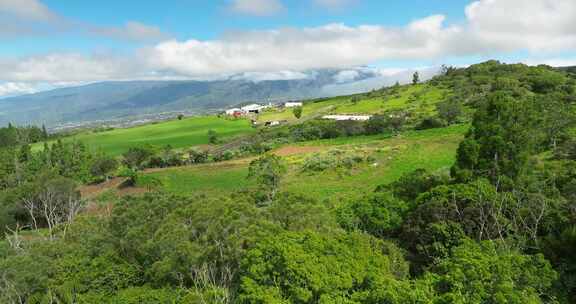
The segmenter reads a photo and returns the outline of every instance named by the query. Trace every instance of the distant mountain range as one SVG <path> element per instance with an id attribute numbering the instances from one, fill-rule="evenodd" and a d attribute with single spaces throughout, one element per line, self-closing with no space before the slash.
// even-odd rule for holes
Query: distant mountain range
<path id="1" fill-rule="evenodd" d="M 225 80 L 201 81 L 138 81 L 104 82 L 75 87 L 64 88 L 27 95 L 0 99 L 0 124 L 11 122 L 17 124 L 45 124 L 52 127 L 60 124 L 92 121 L 120 119 L 167 112 L 185 111 L 189 113 L 203 113 L 220 110 L 238 104 L 248 102 L 278 102 L 288 100 L 331 96 L 361 92 L 391 84 L 398 80 L 407 81 L 411 75 L 410 71 L 387 74 L 375 69 L 359 68 L 350 70 L 324 70 L 299 73 L 298 79 L 260 80 L 249 79 L 254 75 L 236 75 Z"/>

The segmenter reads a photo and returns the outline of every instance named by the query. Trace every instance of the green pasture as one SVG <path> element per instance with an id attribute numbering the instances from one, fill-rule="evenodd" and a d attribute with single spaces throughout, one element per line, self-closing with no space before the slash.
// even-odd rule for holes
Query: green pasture
<path id="1" fill-rule="evenodd" d="M 248 120 L 232 120 L 221 118 L 214 116 L 203 116 L 201 117 L 195 117 L 156 123 L 131 128 L 119 129 L 115 129 L 110 131 L 82 133 L 67 138 L 64 140 L 77 140 L 82 142 L 91 148 L 101 150 L 110 155 L 117 156 L 128 150 L 128 148 L 143 144 L 149 144 L 161 146 L 170 145 L 174 148 L 182 148 L 204 144 L 208 144 L 208 137 L 207 132 L 211 129 L 216 131 L 219 137 L 223 139 L 255 132 Z"/>

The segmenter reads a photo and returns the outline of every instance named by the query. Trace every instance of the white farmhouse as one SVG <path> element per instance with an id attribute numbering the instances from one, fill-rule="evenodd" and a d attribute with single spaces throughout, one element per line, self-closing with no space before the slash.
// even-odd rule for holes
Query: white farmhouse
<path id="1" fill-rule="evenodd" d="M 299 107 L 303 106 L 303 103 L 301 102 L 286 102 L 285 104 L 284 102 L 284 107 L 287 108 Z"/>
<path id="2" fill-rule="evenodd" d="M 249 113 L 256 113 L 256 114 L 260 113 L 263 109 L 267 108 L 267 106 L 263 106 L 258 104 L 250 104 L 241 108 L 242 112 Z"/>
<path id="3" fill-rule="evenodd" d="M 370 119 L 372 115 L 326 115 L 322 117 L 324 119 L 340 121 L 366 121 Z"/>

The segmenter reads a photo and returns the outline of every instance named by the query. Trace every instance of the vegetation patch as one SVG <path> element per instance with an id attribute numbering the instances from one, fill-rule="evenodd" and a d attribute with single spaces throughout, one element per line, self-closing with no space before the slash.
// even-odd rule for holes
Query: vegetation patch
<path id="1" fill-rule="evenodd" d="M 341 173 L 350 173 L 351 170 L 362 164 L 373 162 L 374 158 L 369 155 L 370 154 L 365 151 L 358 150 L 352 151 L 337 150 L 331 150 L 327 152 L 313 154 L 305 159 L 301 167 L 301 171 L 304 173 L 312 174 L 329 170 L 335 170 Z"/>

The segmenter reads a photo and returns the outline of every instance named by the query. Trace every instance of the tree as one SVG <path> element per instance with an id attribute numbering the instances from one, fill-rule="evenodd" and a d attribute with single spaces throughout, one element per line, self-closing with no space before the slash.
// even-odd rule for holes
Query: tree
<path id="1" fill-rule="evenodd" d="M 430 303 L 546 303 L 545 299 L 551 297 L 551 286 L 558 276 L 550 264 L 541 254 L 533 255 L 526 255 L 508 248 L 500 243 L 487 241 L 479 243 L 468 241 L 455 248 L 451 257 L 442 261 L 434 268 L 433 273 L 429 273 L 424 277 L 436 285 L 436 300 Z"/>
<path id="2" fill-rule="evenodd" d="M 49 135 L 46 128 L 44 124 L 42 126 L 42 136 L 44 140 L 47 139 L 48 139 Z"/>
<path id="3" fill-rule="evenodd" d="M 421 194 L 448 182 L 440 176 L 430 173 L 424 169 L 416 169 L 416 170 L 403 174 L 399 179 L 389 184 L 381 185 L 376 188 L 376 192 L 385 192 L 390 191 L 396 197 L 407 202 L 413 202 Z"/>
<path id="4" fill-rule="evenodd" d="M 540 134 L 535 127 L 538 123 L 537 114 L 534 110 L 533 99 L 519 97 L 515 98 L 509 91 L 497 91 L 489 95 L 481 107 L 475 114 L 470 131 L 458 149 L 456 163 L 452 169 L 452 176 L 464 181 L 468 178 L 487 177 L 494 183 L 514 181 L 527 170 L 528 157 L 535 152 L 534 148 Z"/>
<path id="5" fill-rule="evenodd" d="M 407 114 L 405 112 L 399 111 L 394 111 L 396 112 L 389 113 L 387 118 L 389 126 L 390 126 L 393 131 L 398 132 L 400 131 L 406 122 L 407 118 Z"/>
<path id="6" fill-rule="evenodd" d="M 425 118 L 417 125 L 415 127 L 416 130 L 424 130 L 428 129 L 439 128 L 445 126 L 445 123 L 441 120 L 437 118 L 433 117 L 427 117 L 429 118 Z"/>
<path id="7" fill-rule="evenodd" d="M 63 177 L 53 176 L 49 173 L 41 176 L 33 183 L 27 184 L 25 193 L 22 199 L 25 207 L 29 213 L 34 223 L 34 228 L 38 227 L 38 218 L 41 218 L 46 225 L 48 229 L 50 240 L 55 237 L 54 229 L 60 224 L 64 224 L 64 233 L 66 233 L 67 228 L 73 221 L 82 208 L 82 201 L 76 184 L 73 180 Z"/>
<path id="8" fill-rule="evenodd" d="M 415 72 L 414 73 L 412 79 L 412 84 L 415 85 L 419 83 L 420 81 L 420 76 L 418 71 L 417 71 Z"/>
<path id="9" fill-rule="evenodd" d="M 208 138 L 208 142 L 211 144 L 217 144 L 218 142 L 218 135 L 216 131 L 211 129 L 207 131 Z"/>
<path id="10" fill-rule="evenodd" d="M 462 113 L 462 107 L 461 103 L 456 100 L 453 99 L 437 104 L 436 108 L 438 113 L 438 116 L 449 124 L 452 124 L 456 122 L 458 118 Z"/>
<path id="11" fill-rule="evenodd" d="M 388 118 L 386 115 L 378 114 L 371 116 L 370 118 L 365 124 L 365 130 L 367 134 L 378 134 L 382 133 L 389 127 L 389 123 Z"/>
<path id="12" fill-rule="evenodd" d="M 274 198 L 280 185 L 281 179 L 288 169 L 281 157 L 273 154 L 267 154 L 250 162 L 248 177 L 256 180 L 257 183 L 264 192 L 267 193 L 267 198 L 269 202 Z"/>
<path id="13" fill-rule="evenodd" d="M 178 114 L 177 118 L 178 120 L 182 120 L 184 117 L 184 115 L 182 114 Z"/>
<path id="14" fill-rule="evenodd" d="M 118 163 L 114 158 L 104 157 L 103 157 L 98 159 L 92 164 L 91 168 L 91 172 L 93 176 L 102 178 L 106 180 L 106 181 L 110 178 L 110 173 L 117 169 L 118 167 Z"/>
<path id="15" fill-rule="evenodd" d="M 361 233 L 341 234 L 321 234 L 308 231 L 303 233 L 288 232 L 266 238 L 259 242 L 246 255 L 241 264 L 243 271 L 241 275 L 238 303 L 397 303 L 392 295 L 397 294 L 398 284 L 408 274 L 408 267 L 399 249 L 393 245 Z M 370 301 L 373 292 L 381 295 L 378 300 Z"/>
<path id="16" fill-rule="evenodd" d="M 399 229 L 409 208 L 407 203 L 398 199 L 391 194 L 387 192 L 371 194 L 359 199 L 354 200 L 340 207 L 337 211 L 339 223 L 346 229 L 352 231 L 358 229 L 379 237 L 391 236 Z"/>
<path id="17" fill-rule="evenodd" d="M 150 157 L 154 155 L 154 152 L 150 148 L 146 147 L 132 147 L 122 155 L 124 164 L 130 168 L 135 169 L 142 169 L 144 164 Z"/>
<path id="18" fill-rule="evenodd" d="M 303 108 L 299 106 L 298 107 L 294 107 L 293 110 L 293 115 L 298 119 L 300 119 L 302 115 L 303 111 Z"/>

